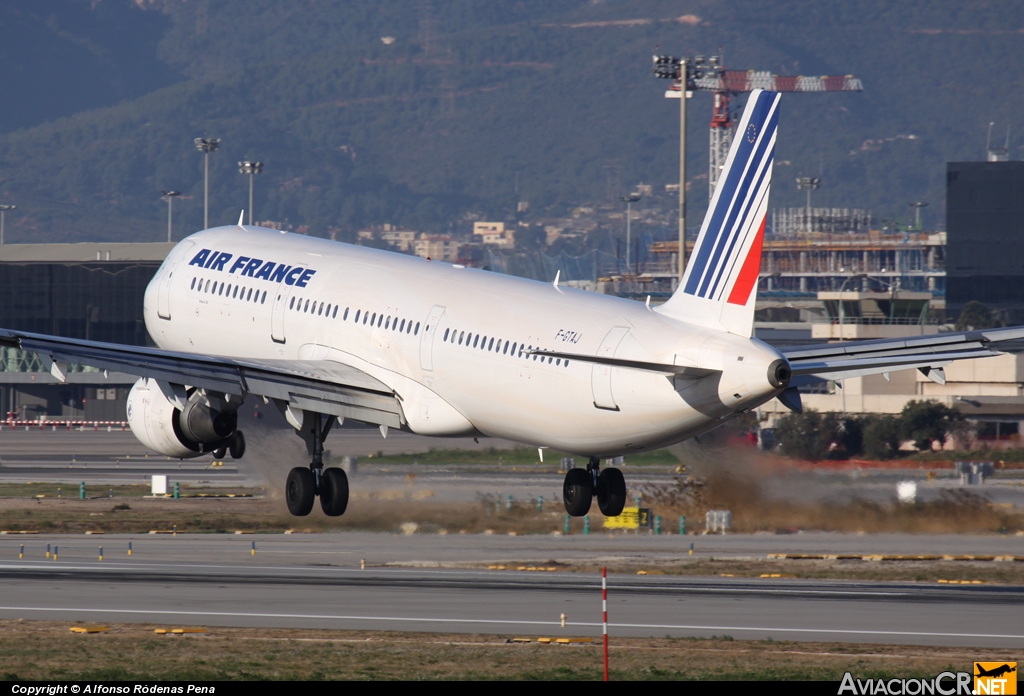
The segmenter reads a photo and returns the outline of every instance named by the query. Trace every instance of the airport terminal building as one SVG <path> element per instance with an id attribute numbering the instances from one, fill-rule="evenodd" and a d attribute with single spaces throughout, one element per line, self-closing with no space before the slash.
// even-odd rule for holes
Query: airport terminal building
<path id="1" fill-rule="evenodd" d="M 146 287 L 173 246 L 168 243 L 85 243 L 77 244 L 20 244 L 0 246 L 0 327 L 98 341 L 152 346 L 143 320 L 143 296 Z M 57 418 L 79 420 L 124 420 L 124 402 L 135 377 L 116 373 L 106 375 L 92 368 L 71 367 L 66 384 L 57 384 L 33 354 L 10 348 L 0 348 L 0 411 L 6 417 L 12 413 L 15 419 Z"/>
<path id="2" fill-rule="evenodd" d="M 977 301 L 1003 314 L 1008 325 L 1024 324 L 1024 161 L 1002 161 L 998 162 L 955 162 L 947 164 L 947 270 L 946 283 L 947 315 L 954 320 L 969 301 Z"/>

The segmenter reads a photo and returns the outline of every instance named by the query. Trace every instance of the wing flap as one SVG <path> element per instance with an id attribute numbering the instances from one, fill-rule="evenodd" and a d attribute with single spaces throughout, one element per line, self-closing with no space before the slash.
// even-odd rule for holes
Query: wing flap
<path id="1" fill-rule="evenodd" d="M 153 348 L 86 341 L 0 329 L 0 344 L 35 352 L 49 358 L 158 380 L 171 384 L 187 385 L 230 394 L 252 394 L 289 403 L 298 408 L 390 427 L 400 427 L 406 422 L 400 401 L 393 390 L 381 381 L 353 367 L 330 361 L 248 360 L 161 350 Z"/>

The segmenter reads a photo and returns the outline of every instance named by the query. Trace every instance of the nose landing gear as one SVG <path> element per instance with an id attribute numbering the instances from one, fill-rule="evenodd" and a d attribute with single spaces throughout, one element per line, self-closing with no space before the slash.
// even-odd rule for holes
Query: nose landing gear
<path id="1" fill-rule="evenodd" d="M 340 516 L 346 511 L 349 495 L 349 488 L 346 474 L 342 469 L 334 468 L 325 469 L 323 463 L 323 443 L 328 433 L 337 421 L 337 417 L 329 416 L 325 424 L 321 427 L 322 414 L 314 414 L 306 412 L 301 433 L 312 455 L 312 460 L 308 468 L 296 467 L 291 470 L 288 476 L 285 489 L 286 502 L 290 513 L 295 516 L 306 516 L 312 511 L 315 497 L 319 494 L 322 511 L 329 516 Z"/>
<path id="2" fill-rule="evenodd" d="M 588 463 L 587 469 L 570 469 L 566 474 L 563 487 L 563 500 L 567 514 L 574 516 L 585 516 L 589 511 L 593 497 L 597 498 L 599 508 L 604 516 L 611 517 L 620 515 L 624 507 L 626 499 L 626 485 L 622 472 L 614 467 L 600 471 L 600 460 L 593 456 Z"/>

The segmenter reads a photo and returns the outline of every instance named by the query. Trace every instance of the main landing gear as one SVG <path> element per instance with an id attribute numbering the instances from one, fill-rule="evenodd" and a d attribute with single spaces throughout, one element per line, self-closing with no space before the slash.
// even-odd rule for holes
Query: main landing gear
<path id="1" fill-rule="evenodd" d="M 592 456 L 586 469 L 571 468 L 566 474 L 563 487 L 563 500 L 567 514 L 574 516 L 585 516 L 589 511 L 593 498 L 597 498 L 600 511 L 609 518 L 620 515 L 624 507 L 626 499 L 626 486 L 624 478 L 620 470 L 615 468 L 600 470 L 600 460 Z"/>
<path id="2" fill-rule="evenodd" d="M 323 443 L 331 429 L 337 421 L 336 417 L 330 415 L 321 427 L 322 415 L 306 412 L 302 428 L 301 434 L 312 455 L 312 460 L 308 468 L 296 467 L 291 470 L 286 481 L 285 494 L 287 504 L 290 514 L 297 516 L 306 516 L 312 511 L 315 497 L 319 494 L 322 511 L 329 516 L 341 516 L 347 508 L 349 493 L 347 474 L 340 468 L 323 468 Z"/>

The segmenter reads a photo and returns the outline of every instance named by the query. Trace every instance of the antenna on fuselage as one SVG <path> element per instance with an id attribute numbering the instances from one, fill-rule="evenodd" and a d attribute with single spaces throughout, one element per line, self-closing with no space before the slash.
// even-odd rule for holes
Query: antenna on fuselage
<path id="1" fill-rule="evenodd" d="M 244 208 L 240 214 L 240 216 L 237 224 L 240 228 L 244 230 L 245 229 L 243 223 L 245 212 Z"/>
<path id="2" fill-rule="evenodd" d="M 560 271 L 559 269 L 556 273 L 556 277 L 553 282 L 553 286 L 558 289 L 558 285 L 560 276 Z"/>

